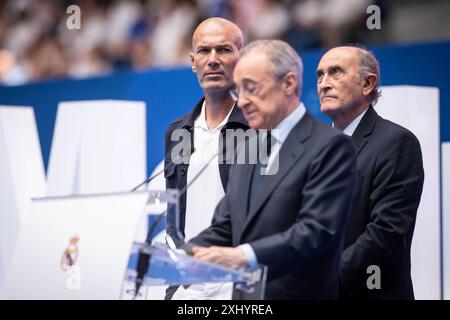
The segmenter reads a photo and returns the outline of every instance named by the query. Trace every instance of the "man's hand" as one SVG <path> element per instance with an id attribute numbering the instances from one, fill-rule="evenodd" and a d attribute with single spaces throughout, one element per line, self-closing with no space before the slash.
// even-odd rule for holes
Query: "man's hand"
<path id="1" fill-rule="evenodd" d="M 229 268 L 236 269 L 247 266 L 248 262 L 246 257 L 243 251 L 238 247 L 225 247 L 213 246 L 208 248 L 202 247 L 193 247 L 192 249 L 195 258 L 202 260 L 211 262 L 222 265 Z"/>

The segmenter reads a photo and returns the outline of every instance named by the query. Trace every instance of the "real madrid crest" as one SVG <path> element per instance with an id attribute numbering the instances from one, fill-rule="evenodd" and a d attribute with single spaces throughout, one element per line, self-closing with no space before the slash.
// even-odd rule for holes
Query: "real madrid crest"
<path id="1" fill-rule="evenodd" d="M 79 249 L 78 247 L 79 237 L 78 235 L 74 235 L 69 241 L 69 245 L 68 246 L 65 250 L 61 258 L 61 269 L 65 272 L 69 270 L 73 265 L 75 265 L 78 259 L 79 255 Z"/>

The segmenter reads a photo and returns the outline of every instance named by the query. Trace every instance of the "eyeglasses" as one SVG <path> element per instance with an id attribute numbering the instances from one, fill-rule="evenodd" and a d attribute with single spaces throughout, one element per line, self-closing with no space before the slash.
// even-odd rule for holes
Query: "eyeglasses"
<path id="1" fill-rule="evenodd" d="M 242 90 L 236 89 L 238 88 L 232 89 L 229 92 L 229 93 L 231 97 L 236 102 L 241 94 L 248 97 L 249 96 L 257 96 L 263 85 L 266 81 L 261 81 L 263 82 L 255 83 L 247 83 L 247 84 L 243 86 Z"/>

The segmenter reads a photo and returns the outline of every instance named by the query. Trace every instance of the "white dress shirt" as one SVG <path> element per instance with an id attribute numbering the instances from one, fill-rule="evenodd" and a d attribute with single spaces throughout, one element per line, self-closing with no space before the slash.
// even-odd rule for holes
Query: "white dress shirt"
<path id="1" fill-rule="evenodd" d="M 205 104 L 204 102 L 200 114 L 194 123 L 194 146 L 195 150 L 191 156 L 187 173 L 187 184 L 190 184 L 192 180 L 211 158 L 217 158 L 210 163 L 199 177 L 189 187 L 187 191 L 186 204 L 185 235 L 186 241 L 188 241 L 210 226 L 215 209 L 218 203 L 224 195 L 224 191 L 220 175 L 218 163 L 218 153 L 219 139 L 221 135 L 221 130 L 228 120 L 233 108 L 220 124 L 215 128 L 209 129 L 206 121 Z"/>
<path id="2" fill-rule="evenodd" d="M 221 180 L 218 163 L 218 155 L 219 139 L 221 136 L 221 130 L 227 122 L 229 117 L 235 106 L 230 111 L 220 124 L 215 128 L 210 129 L 207 124 L 206 117 L 205 103 L 204 101 L 200 114 L 194 123 L 194 146 L 195 150 L 190 159 L 187 175 L 187 184 L 189 184 L 202 168 L 214 157 L 216 158 L 206 168 L 203 172 L 189 187 L 187 191 L 186 202 L 185 235 L 186 242 L 196 236 L 202 231 L 211 225 L 212 220 L 215 209 L 218 203 L 225 194 Z M 232 283 L 206 283 L 192 285 L 186 289 L 180 287 L 175 293 L 172 300 L 214 299 L 231 299 L 232 289 Z"/>
<path id="3" fill-rule="evenodd" d="M 368 106 L 364 111 L 353 120 L 342 132 L 347 135 L 351 137 L 359 124 L 363 117 L 366 113 L 368 109 Z M 333 122 L 333 126 L 334 128 L 334 124 Z"/>

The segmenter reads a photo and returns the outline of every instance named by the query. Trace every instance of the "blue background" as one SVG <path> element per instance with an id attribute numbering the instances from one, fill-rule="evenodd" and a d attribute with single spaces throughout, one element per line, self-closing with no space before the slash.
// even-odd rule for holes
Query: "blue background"
<path id="1" fill-rule="evenodd" d="M 39 133 L 44 163 L 47 168 L 58 102 L 62 101 L 104 99 L 116 99 L 146 101 L 147 107 L 147 170 L 149 174 L 163 157 L 164 132 L 171 121 L 192 109 L 202 95 L 196 76 L 188 67 L 177 69 L 153 69 L 143 72 L 122 72 L 107 76 L 80 80 L 68 80 L 52 81 L 14 87 L 0 87 L 0 105 L 22 105 L 34 107 Z M 450 62 L 450 42 L 394 46 L 371 47 L 381 64 L 381 85 L 411 85 L 432 86 L 440 88 L 440 123 L 441 141 L 450 141 Z M 325 52 L 322 50 L 300 52 L 304 65 L 304 83 L 302 99 L 310 112 L 326 122 L 330 120 L 319 112 L 319 103 L 317 95 L 315 71 L 321 56 Z"/>

